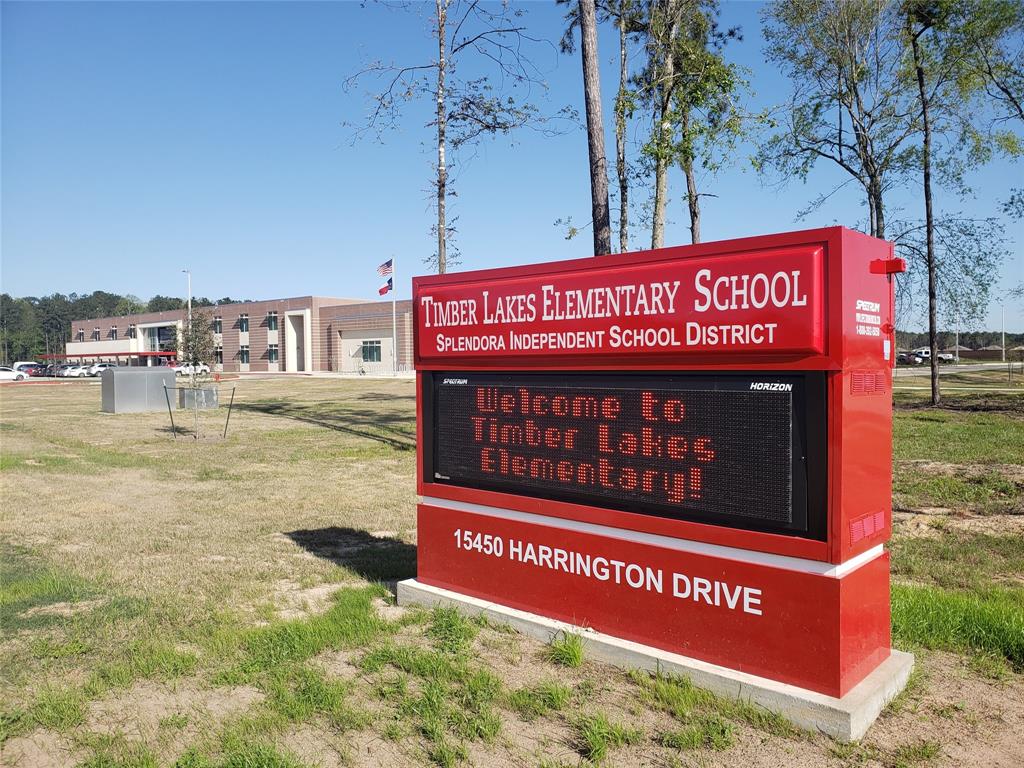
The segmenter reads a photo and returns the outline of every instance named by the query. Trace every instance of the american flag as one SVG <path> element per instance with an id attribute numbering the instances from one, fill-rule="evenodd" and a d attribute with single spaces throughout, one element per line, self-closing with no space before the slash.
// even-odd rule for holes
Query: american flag
<path id="1" fill-rule="evenodd" d="M 393 259 L 390 259 L 378 266 L 377 270 L 377 274 L 381 276 L 387 276 L 393 274 Z"/>

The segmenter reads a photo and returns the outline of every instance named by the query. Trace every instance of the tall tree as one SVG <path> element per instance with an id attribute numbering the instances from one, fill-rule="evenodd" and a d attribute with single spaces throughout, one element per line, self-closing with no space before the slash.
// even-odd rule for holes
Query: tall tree
<path id="1" fill-rule="evenodd" d="M 1006 2 L 985 0 L 906 0 L 902 3 L 911 76 L 916 87 L 921 132 L 920 165 L 925 216 L 924 227 L 924 265 L 927 275 L 929 345 L 931 349 L 931 403 L 938 404 L 941 399 L 937 356 L 938 344 L 938 307 L 940 271 L 949 270 L 970 274 L 978 264 L 967 264 L 960 253 L 947 253 L 941 265 L 936 242 L 937 223 L 933 203 L 933 188 L 937 183 L 961 192 L 966 191 L 963 179 L 966 168 L 988 161 L 997 154 L 1018 155 L 1023 150 L 1019 135 L 1003 126 L 1005 119 L 1004 91 L 996 91 L 995 105 L 990 87 L 991 73 L 1003 71 L 1002 58 L 991 52 L 1001 50 L 998 41 L 1012 30 L 1014 15 L 1004 13 Z M 998 273 L 995 269 L 977 275 L 980 284 L 969 289 L 972 293 L 986 296 Z M 943 230 L 957 226 L 958 217 L 944 216 Z M 987 241 L 991 236 L 991 227 L 981 227 Z M 959 295 L 955 304 L 965 303 Z M 998 252 L 988 243 L 990 253 Z"/>
<path id="2" fill-rule="evenodd" d="M 652 137 L 643 150 L 654 165 L 654 192 L 651 233 L 651 248 L 663 248 L 665 219 L 668 191 L 668 170 L 672 162 L 674 139 L 672 108 L 674 95 L 678 82 L 675 75 L 676 47 L 685 16 L 695 0 L 651 0 L 647 24 L 647 42 L 648 64 L 640 79 L 643 84 L 642 92 L 653 107 Z"/>
<path id="3" fill-rule="evenodd" d="M 591 185 L 594 254 L 599 255 L 611 253 L 611 238 L 608 193 L 607 161 L 605 152 L 603 119 L 598 58 L 597 27 L 595 0 L 579 0 L 579 13 L 581 37 L 581 54 L 587 127 L 589 166 Z"/>
<path id="4" fill-rule="evenodd" d="M 908 0 L 905 7 L 907 19 L 907 33 L 911 43 L 914 68 L 918 87 L 923 135 L 922 150 L 922 178 L 925 212 L 926 244 L 926 256 L 928 275 L 928 315 L 930 358 L 931 400 L 933 405 L 938 405 L 940 401 L 939 374 L 938 365 L 936 268 L 931 177 L 932 147 L 931 123 L 929 114 L 930 96 L 926 81 L 924 57 L 922 53 L 920 38 L 937 24 L 942 24 L 947 13 L 942 3 L 931 0 Z"/>
<path id="5" fill-rule="evenodd" d="M 433 117 L 426 126 L 434 129 L 436 144 L 433 202 L 437 217 L 431 231 L 436 238 L 436 251 L 430 260 L 439 273 L 447 271 L 457 253 L 452 244 L 453 226 L 448 204 L 452 194 L 453 152 L 487 137 L 510 134 L 519 127 L 530 126 L 547 133 L 561 132 L 554 120 L 571 117 L 571 110 L 564 109 L 551 116 L 545 116 L 529 101 L 531 90 L 546 89 L 541 72 L 533 63 L 528 53 L 545 42 L 529 36 L 521 20 L 524 12 L 508 3 L 494 5 L 475 0 L 435 0 L 431 30 L 437 46 L 437 57 L 421 63 L 402 65 L 376 60 L 344 81 L 347 90 L 369 78 L 378 89 L 370 93 L 371 109 L 365 120 L 356 126 L 355 139 L 371 132 L 380 141 L 384 133 L 399 126 L 405 104 L 420 98 L 431 100 Z"/>
<path id="6" fill-rule="evenodd" d="M 744 84 L 735 66 L 725 61 L 723 51 L 725 41 L 739 37 L 738 27 L 722 31 L 717 24 L 718 0 L 704 0 L 691 9 L 687 23 L 675 46 L 674 55 L 677 61 L 674 68 L 678 84 L 674 91 L 674 120 L 679 135 L 673 152 L 686 182 L 686 200 L 692 243 L 701 242 L 701 205 L 696 173 L 698 163 L 708 170 L 717 170 L 721 164 L 719 150 L 732 148 L 742 132 L 745 120 L 738 110 L 736 100 Z"/>
<path id="7" fill-rule="evenodd" d="M 616 169 L 619 209 L 618 233 L 619 237 L 619 251 L 624 253 L 629 250 L 630 165 L 628 159 L 626 129 L 635 108 L 635 92 L 632 88 L 629 70 L 629 51 L 631 39 L 645 31 L 644 8 L 639 0 L 600 0 L 596 5 L 598 23 L 613 22 L 618 32 L 619 81 L 614 105 L 616 150 Z M 557 4 L 570 6 L 566 18 L 568 25 L 560 44 L 563 53 L 575 53 L 575 31 L 579 25 L 580 17 L 578 0 L 556 0 Z"/>
<path id="8" fill-rule="evenodd" d="M 818 160 L 826 160 L 843 170 L 864 192 L 868 208 L 869 232 L 876 237 L 886 236 L 885 195 L 895 185 L 903 181 L 916 164 L 916 149 L 908 140 L 918 130 L 916 90 L 903 74 L 904 28 L 899 6 L 883 0 L 791 0 L 768 5 L 764 13 L 767 58 L 778 65 L 791 79 L 793 91 L 781 131 L 760 148 L 757 163 L 762 170 L 773 170 L 783 182 L 793 177 L 805 179 Z M 840 185 L 813 200 L 808 210 L 815 210 L 844 184 Z"/>

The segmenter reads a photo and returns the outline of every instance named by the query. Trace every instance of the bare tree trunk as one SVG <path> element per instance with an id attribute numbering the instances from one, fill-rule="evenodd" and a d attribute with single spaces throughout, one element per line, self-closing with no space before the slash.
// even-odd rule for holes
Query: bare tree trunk
<path id="1" fill-rule="evenodd" d="M 924 69 L 921 58 L 919 44 L 919 36 L 923 31 L 912 36 L 912 46 L 919 90 L 923 123 L 923 181 L 926 221 L 926 256 L 928 272 L 928 300 L 931 400 L 933 406 L 940 403 L 940 393 L 938 365 L 937 326 L 936 269 L 935 260 L 930 158 L 931 144 L 931 128 L 929 116 L 929 102 L 926 90 Z"/>
<path id="2" fill-rule="evenodd" d="M 680 165 L 685 177 L 687 188 L 687 199 L 690 222 L 691 243 L 696 244 L 701 242 L 700 219 L 701 214 L 700 209 L 699 196 L 696 183 L 692 157 L 687 157 L 681 160 Z M 689 123 L 689 114 L 685 113 L 682 118 L 682 129 L 684 134 L 688 133 Z"/>
<path id="3" fill-rule="evenodd" d="M 880 181 L 874 177 L 870 177 L 868 181 L 868 188 L 867 192 L 871 219 L 871 235 L 880 238 L 884 238 L 885 231 L 885 227 L 883 205 L 883 195 Z"/>
<path id="4" fill-rule="evenodd" d="M 444 274 L 446 270 L 446 202 L 447 180 L 446 155 L 446 123 L 445 92 L 446 60 L 446 17 L 448 0 L 435 0 L 437 15 L 437 30 L 439 53 L 437 72 L 437 102 L 436 106 L 438 155 L 437 174 L 437 231 L 438 241 L 437 262 L 438 274 Z"/>
<path id="5" fill-rule="evenodd" d="M 593 235 L 595 255 L 609 254 L 611 250 L 611 238 L 608 193 L 607 164 L 604 143 L 604 134 L 597 49 L 597 30 L 595 0 L 579 0 L 582 57 L 592 198 Z"/>
<path id="6" fill-rule="evenodd" d="M 687 186 L 687 196 L 690 222 L 691 242 L 696 244 L 701 242 L 701 237 L 700 220 L 701 216 L 699 198 L 692 161 L 688 160 L 683 162 L 682 167 L 686 180 Z"/>
<path id="7" fill-rule="evenodd" d="M 658 78 L 661 82 L 658 86 L 659 102 L 656 131 L 657 153 L 655 164 L 655 190 L 653 211 L 651 248 L 661 248 L 664 244 L 664 232 L 667 197 L 668 147 L 671 137 L 672 128 L 669 116 L 674 78 L 674 60 L 672 54 L 672 42 L 675 38 L 677 24 L 674 20 L 669 28 L 667 40 L 651 42 L 655 45 L 661 45 L 664 58 Z"/>
<path id="8" fill-rule="evenodd" d="M 628 252 L 628 213 L 629 183 L 627 174 L 625 133 L 626 129 L 626 94 L 628 82 L 627 51 L 627 31 L 625 7 L 622 7 L 619 22 L 619 39 L 620 79 L 618 97 L 616 103 L 616 157 L 620 204 L 619 231 L 619 250 L 623 253 Z"/>

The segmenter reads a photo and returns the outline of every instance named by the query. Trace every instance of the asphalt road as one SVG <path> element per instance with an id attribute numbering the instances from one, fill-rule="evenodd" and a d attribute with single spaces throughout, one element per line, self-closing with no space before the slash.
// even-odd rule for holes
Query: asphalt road
<path id="1" fill-rule="evenodd" d="M 1007 364 L 1000 362 L 994 363 L 966 364 L 957 365 L 943 364 L 938 367 L 940 375 L 947 374 L 973 372 L 989 370 L 1005 370 Z M 930 376 L 930 364 L 924 363 L 918 366 L 900 366 L 896 368 L 895 377 Z M 1019 367 L 1019 362 L 1014 364 Z"/>

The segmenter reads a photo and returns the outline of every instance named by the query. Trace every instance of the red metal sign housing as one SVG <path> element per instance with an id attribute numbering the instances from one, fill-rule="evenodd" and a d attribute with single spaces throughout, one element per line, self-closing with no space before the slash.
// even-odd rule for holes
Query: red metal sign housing
<path id="1" fill-rule="evenodd" d="M 419 459 L 419 580 L 837 696 L 844 693 L 888 655 L 888 569 L 882 546 L 891 531 L 891 371 L 894 358 L 892 245 L 839 227 L 677 248 L 413 279 Z M 809 637 L 821 655 L 812 663 L 790 640 L 795 635 Z"/>

